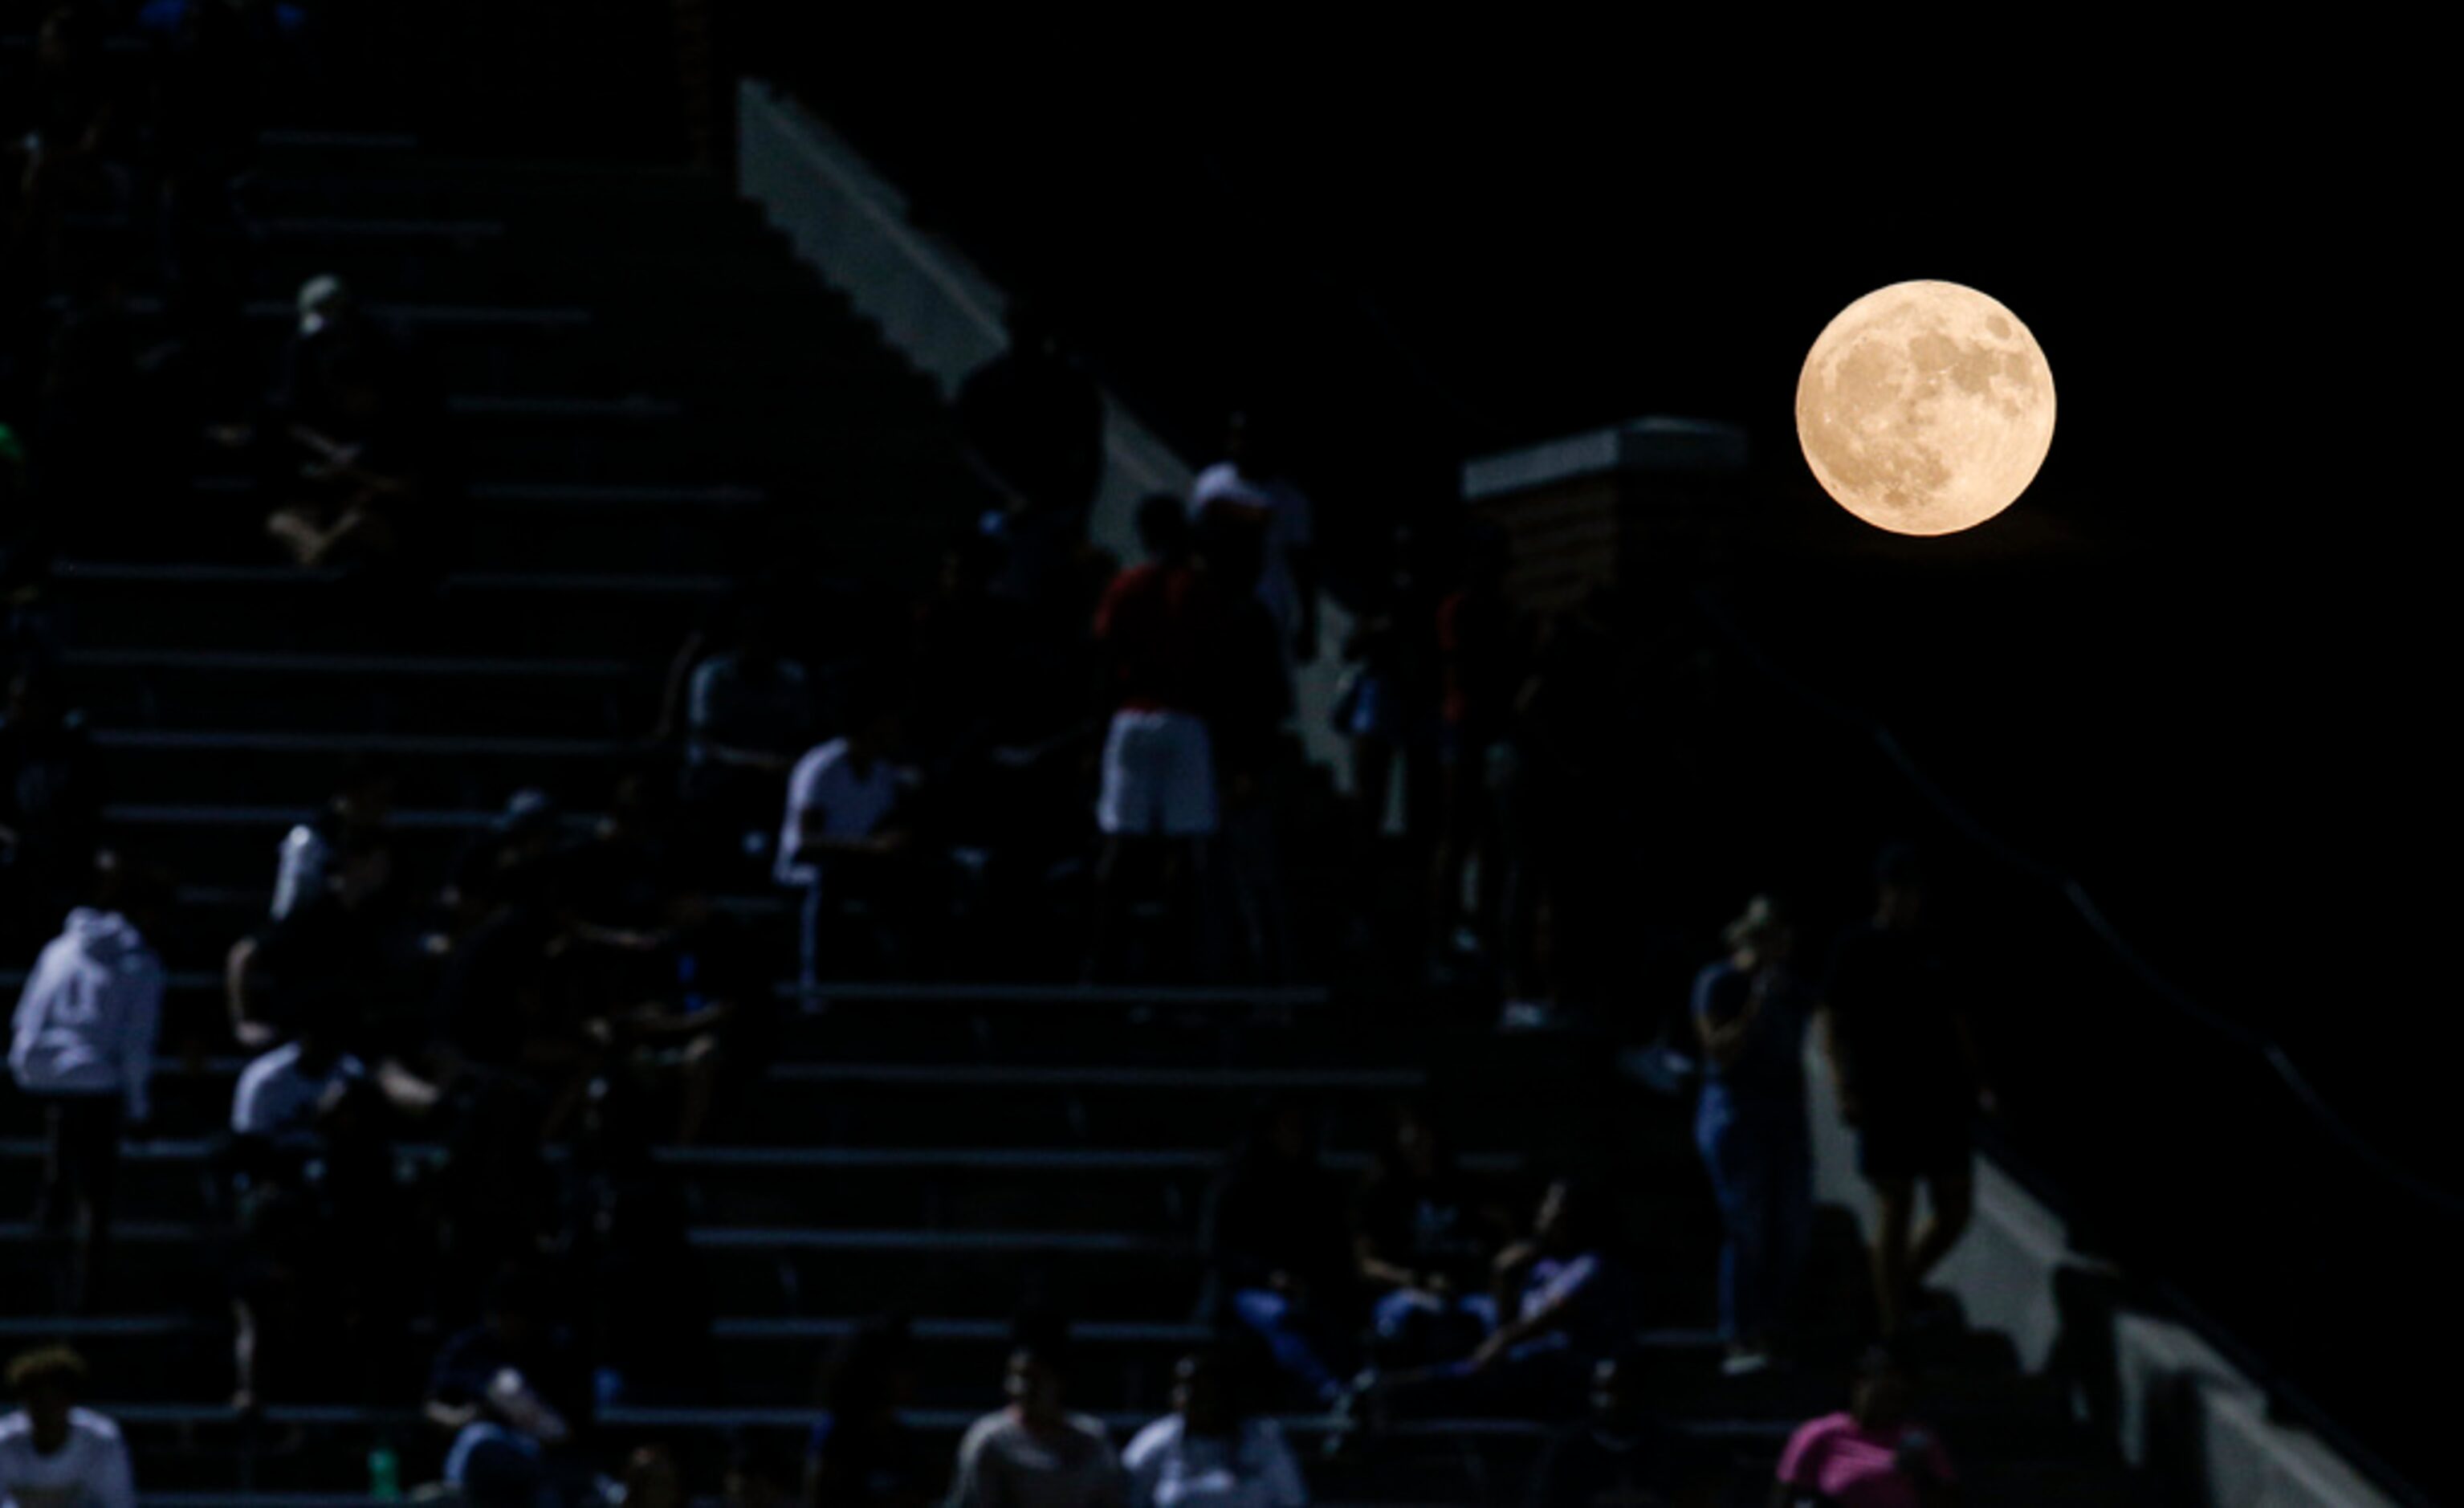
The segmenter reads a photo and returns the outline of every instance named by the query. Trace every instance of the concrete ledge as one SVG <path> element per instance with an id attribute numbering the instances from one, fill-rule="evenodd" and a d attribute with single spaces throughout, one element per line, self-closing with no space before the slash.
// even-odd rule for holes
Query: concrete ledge
<path id="1" fill-rule="evenodd" d="M 2063 1291 L 2104 1273 L 2070 1253 L 2064 1222 L 1988 1159 L 1979 1158 L 1975 1218 L 1966 1238 L 1931 1280 L 1956 1296 L 1972 1324 L 2007 1334 L 2031 1372 L 2060 1366 L 2071 1374 L 2075 1408 L 2088 1419 L 2109 1414 L 2123 1456 L 2166 1491 L 2166 1500 L 2231 1508 L 2396 1508 L 2402 1503 L 2308 1433 L 2268 1419 L 2262 1389 L 2185 1324 L 2111 1306 L 2062 1305 Z M 1807 1060 L 1816 1199 L 1847 1209 L 1870 1231 L 1873 1199 L 1855 1170 L 1855 1136 L 1842 1122 L 1818 1049 L 1809 1048 Z"/>
<path id="2" fill-rule="evenodd" d="M 1712 421 L 1655 416 L 1465 462 L 1463 492 L 1467 502 L 1610 473 L 1716 473 L 1741 470 L 1748 462 L 1748 434 L 1738 426 Z"/>

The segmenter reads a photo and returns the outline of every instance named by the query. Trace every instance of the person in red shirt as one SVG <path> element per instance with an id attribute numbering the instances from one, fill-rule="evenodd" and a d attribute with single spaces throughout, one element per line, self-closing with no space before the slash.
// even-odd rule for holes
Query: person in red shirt
<path id="1" fill-rule="evenodd" d="M 1107 590 L 1096 612 L 1093 634 L 1106 663 L 1112 712 L 1103 754 L 1096 817 L 1106 841 L 1098 876 L 1096 936 L 1087 972 L 1099 979 L 1116 967 L 1121 919 L 1134 892 L 1154 895 L 1178 913 L 1205 841 L 1219 827 L 1214 743 L 1207 721 L 1220 698 L 1227 613 L 1220 589 L 1193 559 L 1188 510 L 1179 498 L 1156 494 L 1140 504 L 1136 525 L 1149 560 L 1120 572 Z"/>

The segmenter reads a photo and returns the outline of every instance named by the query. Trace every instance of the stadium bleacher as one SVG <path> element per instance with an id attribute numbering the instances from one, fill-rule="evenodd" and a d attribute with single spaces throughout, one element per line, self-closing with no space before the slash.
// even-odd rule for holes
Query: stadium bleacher
<path id="1" fill-rule="evenodd" d="M 267 135 L 261 298 L 248 310 L 270 353 L 291 310 L 279 290 L 337 271 L 432 354 L 448 384 L 476 521 L 471 552 L 439 588 L 450 610 L 370 636 L 327 610 L 332 575 L 211 561 L 72 559 L 55 573 L 76 676 L 108 767 L 111 827 L 175 866 L 186 886 L 166 952 L 173 978 L 167 1041 L 197 1050 L 161 1064 L 156 1121 L 127 1148 L 109 1315 L 52 1317 L 28 1208 L 40 1154 L 28 1106 L 0 1088 L 0 1348 L 67 1339 L 93 1361 L 100 1408 L 122 1422 L 151 1508 L 318 1508 L 366 1501 L 371 1448 L 398 1444 L 416 1480 L 432 1475 L 443 1443 L 414 1418 L 415 1378 L 391 1408 L 297 1398 L 235 1417 L 208 1155 L 238 1065 L 220 1031 L 222 951 L 262 910 L 281 830 L 316 808 L 339 754 L 383 752 L 402 772 L 396 839 L 407 863 L 431 869 L 520 786 L 584 786 L 636 752 L 669 652 L 745 563 L 786 549 L 878 582 L 919 582 L 937 540 L 976 501 L 939 401 L 711 178 L 683 171 L 430 159 L 407 137 Z M 948 1440 L 996 1400 L 1009 1317 L 1031 1298 L 1069 1313 L 1089 1364 L 1075 1398 L 1122 1436 L 1165 1408 L 1173 1360 L 1201 1339 L 1197 1218 L 1205 1186 L 1258 1095 L 1282 1089 L 1313 1097 L 1338 1170 L 1357 1170 L 1393 1096 L 1425 1093 L 1444 1104 L 1474 1165 L 1509 1180 L 1573 1165 L 1611 1177 L 1646 1282 L 1653 1398 L 1682 1427 L 1736 1456 L 1752 1496 L 1791 1427 L 1841 1402 L 1837 1377 L 1820 1370 L 1722 1381 L 1710 1323 L 1715 1226 L 1681 1106 L 1626 1082 L 1595 1043 L 1367 1025 L 1312 991 L 1200 994 L 982 985 L 825 987 L 826 1013 L 794 1015 L 728 1142 L 663 1153 L 688 1190 L 691 1238 L 710 1276 L 719 1370 L 708 1407 L 607 1408 L 596 1422 L 608 1443 L 668 1439 L 706 1472 L 738 1433 L 802 1440 L 820 1352 L 865 1315 L 912 1312 L 925 1366 L 914 1425 Z M 1943 1386 L 1925 1404 L 1969 1474 L 1971 1501 L 2045 1505 L 2124 1501 L 2121 1470 L 2077 1423 L 2058 1385 L 2020 1375 L 2005 1345 L 1981 1335 L 1942 1341 Z M 1312 1468 L 1321 1501 L 1424 1505 L 1516 1500 L 1545 1427 L 1523 1421 L 1431 1420 L 1401 1428 L 1378 1450 Z M 1827 1219 L 1821 1248 L 1826 1293 L 1862 1293 L 1854 1231 Z M 1167 1002 L 1205 1012 L 1133 1022 L 1132 1006 Z M 1331 1422 L 1304 1413 L 1285 1422 L 1312 1445 Z M 776 913 L 773 896 L 731 898 L 749 916 Z"/>

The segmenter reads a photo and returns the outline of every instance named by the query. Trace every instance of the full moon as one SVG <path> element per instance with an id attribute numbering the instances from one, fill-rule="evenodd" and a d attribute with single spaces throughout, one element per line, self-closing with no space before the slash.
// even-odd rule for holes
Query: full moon
<path id="1" fill-rule="evenodd" d="M 2055 392 L 2045 356 L 2028 328 L 1995 299 L 1958 283 L 1920 279 L 1890 285 L 1857 299 L 1826 325 L 1807 356 L 1796 393 L 1796 421 L 1802 450 L 1817 481 L 1845 509 L 1877 527 L 1905 535 L 1937 536 L 1973 527 L 2005 510 L 2032 483 L 2049 450 L 2055 421 Z"/>

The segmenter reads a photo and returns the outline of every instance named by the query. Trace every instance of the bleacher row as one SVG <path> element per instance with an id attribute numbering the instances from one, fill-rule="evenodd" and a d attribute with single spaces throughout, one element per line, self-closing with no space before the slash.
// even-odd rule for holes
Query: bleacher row
<path id="1" fill-rule="evenodd" d="M 638 749 L 666 656 L 737 570 L 785 549 L 881 583 L 921 584 L 935 544 L 975 501 L 935 395 L 712 179 L 669 170 L 429 160 L 403 137 L 292 133 L 265 138 L 250 320 L 273 351 L 299 279 L 335 271 L 418 340 L 446 378 L 475 529 L 428 616 L 374 627 L 333 609 L 338 578 L 235 559 L 62 561 L 52 587 L 110 782 L 110 828 L 175 866 L 186 887 L 167 948 L 174 993 L 154 1123 L 128 1148 L 108 1315 L 51 1318 L 30 1227 L 0 1223 L 0 1344 L 68 1338 L 93 1359 L 100 1406 L 123 1423 L 146 1503 L 165 1508 L 359 1503 L 372 1444 L 398 1442 L 418 1475 L 437 1453 L 408 1412 L 289 1401 L 246 1419 L 231 1413 L 228 1292 L 220 1288 L 206 1170 L 238 1061 L 219 1033 L 221 951 L 261 913 L 280 829 L 319 802 L 340 754 L 383 751 L 401 770 L 400 859 L 428 871 L 520 786 L 587 789 Z M 604 1409 L 606 1440 L 668 1439 L 706 1463 L 738 1432 L 802 1436 L 820 1350 L 864 1315 L 912 1312 L 925 1369 L 914 1425 L 949 1438 L 996 1400 L 1008 1318 L 1030 1294 L 1072 1315 L 1087 1367 L 1071 1399 L 1124 1433 L 1164 1408 L 1173 1359 L 1199 1340 L 1198 1202 L 1257 1096 L 1280 1088 L 1314 1097 L 1337 1168 L 1356 1168 L 1397 1094 L 1435 1096 L 1478 1165 L 1505 1179 L 1575 1165 L 1613 1179 L 1647 1285 L 1654 1397 L 1684 1428 L 1765 1468 L 1791 1426 L 1841 1402 L 1837 1377 L 1809 1372 L 1719 1383 L 1709 1320 L 1715 1230 L 1679 1106 L 1625 1088 L 1597 1044 L 1366 1028 L 1309 994 L 1191 993 L 865 986 L 825 989 L 825 1013 L 790 1013 L 774 1061 L 719 1144 L 662 1154 L 689 1186 L 692 1234 L 717 1299 L 718 1383 L 710 1408 Z M 2081 1443 L 2065 1400 L 1976 1337 L 1960 1391 L 1929 1405 L 1985 1502 L 2120 1501 L 2110 1468 Z M 1408 1426 L 1378 1453 L 1312 1469 L 1321 1501 L 1495 1502 L 1518 1496 L 1543 1427 L 1524 1422 L 1437 1420 Z M 0 1090 L 0 1210 L 28 1206 L 39 1153 L 27 1105 Z M 1860 1288 L 1852 1231 L 1825 1222 L 1824 1281 L 1852 1299 Z M 1300 1415 L 1286 1424 L 1312 1443 L 1330 1421 Z M 1189 1008 L 1160 1021 L 1128 1013 L 1155 1002 Z M 209 472 L 194 482 L 209 497 L 241 484 Z M 731 904 L 759 916 L 778 898 L 744 895 Z"/>

